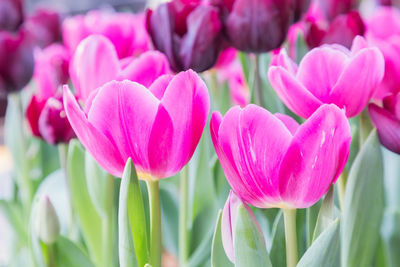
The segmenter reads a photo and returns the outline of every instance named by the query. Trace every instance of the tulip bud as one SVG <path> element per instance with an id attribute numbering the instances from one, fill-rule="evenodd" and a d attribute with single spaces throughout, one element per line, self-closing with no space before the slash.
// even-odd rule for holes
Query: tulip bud
<path id="1" fill-rule="evenodd" d="M 60 227 L 58 218 L 55 209 L 50 200 L 48 196 L 42 196 L 38 202 L 35 226 L 36 233 L 40 240 L 46 244 L 50 245 L 55 242 L 60 233 Z"/>
<path id="2" fill-rule="evenodd" d="M 11 31 L 16 31 L 23 21 L 23 13 L 22 0 L 0 0 L 0 30 Z"/>

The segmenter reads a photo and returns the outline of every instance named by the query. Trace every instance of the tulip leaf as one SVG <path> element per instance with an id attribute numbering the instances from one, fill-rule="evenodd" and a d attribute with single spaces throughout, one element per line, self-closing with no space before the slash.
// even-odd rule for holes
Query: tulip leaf
<path id="1" fill-rule="evenodd" d="M 390 266 L 400 266 L 400 252 L 399 254 L 400 248 L 400 208 L 394 209 L 389 209 L 385 211 L 384 217 L 381 229 L 383 241 L 385 242 L 388 253 L 388 261 L 390 262 Z"/>
<path id="2" fill-rule="evenodd" d="M 286 267 L 286 257 L 282 255 L 282 252 L 286 251 L 285 234 L 283 215 L 281 209 L 275 218 L 275 219 L 272 230 L 272 244 L 270 252 L 270 256 L 272 264 L 275 267 Z"/>
<path id="3" fill-rule="evenodd" d="M 346 267 L 365 266 L 370 266 L 373 260 L 374 256 L 379 240 L 379 233 L 383 215 L 384 205 L 383 164 L 379 141 L 375 129 L 370 135 L 362 147 L 354 162 L 349 174 L 345 196 L 341 227 L 342 227 L 341 235 L 342 241 L 341 252 L 341 258 L 342 266 Z"/>
<path id="4" fill-rule="evenodd" d="M 318 267 L 322 266 L 327 267 L 334 267 L 338 266 L 337 261 L 338 261 L 340 244 L 340 236 L 339 234 L 340 230 L 340 226 L 339 219 L 335 219 L 337 220 L 333 222 L 326 228 L 326 230 L 322 232 L 305 253 L 297 265 L 297 267 Z"/>
<path id="5" fill-rule="evenodd" d="M 319 235 L 334 221 L 334 188 L 333 184 L 330 188 L 323 201 L 318 216 L 315 227 L 312 241 L 314 242 Z"/>
<path id="6" fill-rule="evenodd" d="M 264 239 L 262 235 L 256 225 L 253 219 L 246 209 L 242 203 L 238 207 L 235 227 L 234 232 L 235 239 L 234 240 L 235 264 L 236 267 L 262 266 L 271 267 L 272 266 L 266 247 Z"/>
<path id="7" fill-rule="evenodd" d="M 208 232 L 204 234 L 202 240 L 191 255 L 188 261 L 187 266 L 194 267 L 206 266 L 210 266 L 209 259 L 210 259 L 210 255 L 211 253 L 210 248 L 212 245 L 213 232 L 214 232 L 212 228 L 211 229 L 210 227 Z"/>
<path id="8" fill-rule="evenodd" d="M 214 267 L 232 267 L 234 266 L 227 257 L 224 250 L 222 242 L 221 225 L 222 214 L 222 210 L 219 211 L 219 212 L 216 226 L 212 242 L 211 259 L 211 266 Z"/>
<path id="9" fill-rule="evenodd" d="M 175 255 L 179 254 L 178 253 L 178 241 L 179 209 L 178 211 L 179 205 L 178 191 L 174 185 L 166 181 L 166 183 L 161 183 L 160 186 L 161 212 L 162 210 L 162 236 L 164 248 L 169 252 Z"/>
<path id="10" fill-rule="evenodd" d="M 306 213 L 307 227 L 306 232 L 307 230 L 307 247 L 310 247 L 313 241 L 313 237 L 314 231 L 317 221 L 319 212 L 321 208 L 322 202 L 321 200 L 320 200 L 312 206 L 306 209 Z"/>
<path id="11" fill-rule="evenodd" d="M 54 251 L 56 259 L 56 267 L 81 267 L 83 266 L 88 267 L 95 267 L 95 266 L 84 252 L 72 242 L 68 239 L 60 235 L 54 245 Z"/>
<path id="12" fill-rule="evenodd" d="M 122 256 L 120 253 L 120 261 L 122 257 L 127 257 L 122 260 L 126 262 L 130 259 L 134 259 L 132 248 L 134 248 L 138 266 L 144 266 L 149 261 L 149 253 L 146 218 L 142 195 L 135 167 L 131 159 L 129 158 L 126 163 L 120 188 L 120 192 L 119 211 L 124 214 L 119 216 L 120 238 L 122 238 L 122 235 L 131 232 L 133 244 L 127 244 L 129 240 L 125 236 L 120 243 L 120 249 L 122 249 Z M 127 220 L 128 218 L 131 231 L 127 228 Z M 126 218 L 126 211 L 128 215 Z M 123 222 L 120 220 L 126 220 Z"/>
<path id="13" fill-rule="evenodd" d="M 102 231 L 101 218 L 93 204 L 89 194 L 84 171 L 85 167 L 85 153 L 78 140 L 71 140 L 68 151 L 68 166 L 69 182 L 71 197 L 71 201 L 74 211 L 77 216 L 83 236 L 88 248 L 90 254 L 96 264 L 100 264 L 102 260 Z"/>

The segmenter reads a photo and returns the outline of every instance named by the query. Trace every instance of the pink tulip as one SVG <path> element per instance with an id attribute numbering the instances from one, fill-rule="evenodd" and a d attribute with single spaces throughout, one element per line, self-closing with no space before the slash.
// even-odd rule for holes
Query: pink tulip
<path id="1" fill-rule="evenodd" d="M 282 114 L 272 114 L 266 110 L 255 105 L 250 105 L 243 109 L 236 107 L 231 108 L 223 118 L 219 112 L 213 112 L 210 125 L 213 143 L 225 174 L 230 185 L 237 195 L 245 202 L 260 208 L 306 208 L 317 202 L 328 190 L 335 181 L 344 168 L 348 157 L 351 138 L 350 127 L 344 112 L 334 105 L 324 105 L 320 107 L 304 124 L 300 125 L 290 117 Z"/>
<path id="2" fill-rule="evenodd" d="M 118 57 L 116 49 L 111 41 L 101 35 L 91 35 L 82 41 L 77 48 L 70 65 L 70 75 L 78 96 L 85 101 L 89 96 L 92 91 L 112 80 L 122 80 L 126 79 L 137 82 L 147 87 L 151 85 L 156 78 L 170 72 L 168 62 L 166 58 L 162 53 L 155 51 L 147 51 L 137 58 L 130 57 L 120 61 Z"/>
<path id="3" fill-rule="evenodd" d="M 145 18 L 144 14 L 116 13 L 111 12 L 94 10 L 89 12 L 85 15 L 79 15 L 72 17 L 66 18 L 62 26 L 62 33 L 64 42 L 71 52 L 74 52 L 80 41 L 92 34 L 100 34 L 106 37 L 112 42 L 116 49 L 119 58 L 123 58 L 133 56 L 144 52 L 149 49 L 150 40 L 145 27 Z"/>
<path id="4" fill-rule="evenodd" d="M 353 43 L 351 51 L 344 47 L 339 45 L 326 45 L 312 50 L 305 55 L 299 66 L 288 57 L 284 49 L 273 57 L 268 75 L 271 83 L 276 92 L 289 109 L 299 116 L 306 118 L 312 115 L 315 110 L 324 103 L 331 103 L 335 104 L 339 107 L 345 109 L 347 117 L 353 117 L 359 114 L 368 103 L 382 79 L 384 74 L 384 60 L 382 54 L 377 48 L 367 47 L 365 40 L 361 37 L 357 37 Z"/>
<path id="5" fill-rule="evenodd" d="M 68 118 L 74 130 L 81 142 L 103 168 L 113 175 L 121 177 L 126 160 L 130 157 L 135 165 L 141 179 L 148 179 L 155 180 L 172 176 L 178 172 L 191 158 L 202 134 L 209 113 L 209 97 L 206 85 L 197 74 L 190 70 L 176 75 L 164 75 L 157 79 L 148 89 L 142 85 L 131 81 L 112 81 L 99 88 L 86 103 L 85 112 L 81 110 L 80 106 L 66 86 L 64 90 L 64 104 Z"/>
<path id="6" fill-rule="evenodd" d="M 398 94 L 388 96 L 383 99 L 383 108 L 375 104 L 369 104 L 369 112 L 372 122 L 377 129 L 379 138 L 382 145 L 393 152 L 400 154 L 400 93 L 396 93 Z"/>
<path id="7" fill-rule="evenodd" d="M 386 96 L 400 91 L 400 13 L 400 9 L 389 7 L 381 7 L 376 10 L 370 18 L 366 21 L 367 27 L 366 38 L 370 44 L 378 47 L 381 51 L 385 60 L 385 74 L 382 82 L 380 85 L 374 98 L 380 100 Z"/>
<path id="8" fill-rule="evenodd" d="M 253 213 L 247 204 L 242 202 L 242 200 L 231 190 L 224 206 L 221 221 L 221 229 L 222 241 L 225 252 L 229 260 L 234 263 L 235 262 L 234 257 L 234 238 L 235 224 L 237 215 L 237 211 L 240 204 L 243 204 L 246 209 L 254 221 L 258 229 L 261 236 L 263 236 L 262 230 L 257 221 Z"/>

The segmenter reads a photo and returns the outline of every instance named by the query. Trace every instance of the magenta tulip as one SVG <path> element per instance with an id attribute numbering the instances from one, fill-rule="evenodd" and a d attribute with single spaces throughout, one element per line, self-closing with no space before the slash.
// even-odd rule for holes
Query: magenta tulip
<path id="1" fill-rule="evenodd" d="M 258 53 L 263 52 L 267 52 L 280 47 L 284 41 L 290 25 L 293 22 L 294 10 L 293 0 L 231 0 L 227 1 L 223 0 L 214 0 L 213 3 L 221 9 L 225 35 L 231 45 L 239 50 Z"/>
<path id="2" fill-rule="evenodd" d="M 152 39 L 154 47 L 158 50 L 166 54 L 171 66 L 174 71 L 180 71 L 190 69 L 200 72 L 204 71 L 210 68 L 215 64 L 222 45 L 221 30 L 222 26 L 218 14 L 217 8 L 204 4 L 197 0 L 173 0 L 173 1 L 159 5 L 156 9 L 147 11 L 147 29 Z"/>
<path id="3" fill-rule="evenodd" d="M 209 113 L 209 97 L 207 88 L 201 78 L 191 70 L 175 75 L 164 75 L 157 79 L 148 89 L 142 85 L 131 81 L 112 81 L 99 88 L 86 103 L 85 113 L 66 86 L 64 90 L 64 104 L 68 118 L 79 139 L 85 147 L 105 170 L 117 177 L 121 177 L 127 159 L 132 158 L 141 179 L 154 180 L 169 177 L 179 172 L 192 156 L 202 134 Z"/>
<path id="4" fill-rule="evenodd" d="M 358 4 L 358 0 L 318 0 L 316 1 L 321 8 L 325 17 L 329 20 L 332 20 L 337 16 L 341 14 L 345 14 L 356 8 Z"/>
<path id="5" fill-rule="evenodd" d="M 226 177 L 234 192 L 245 202 L 260 208 L 270 208 L 274 207 L 291 209 L 296 208 L 306 208 L 311 206 L 319 200 L 336 180 L 344 168 L 348 158 L 351 139 L 350 127 L 344 112 L 334 105 L 325 104 L 320 107 L 306 122 L 300 125 L 290 117 L 282 114 L 272 114 L 266 110 L 256 105 L 250 105 L 243 109 L 236 107 L 231 108 L 223 118 L 219 112 L 213 112 L 210 125 L 213 143 Z"/>
<path id="6" fill-rule="evenodd" d="M 22 0 L 0 0 L 0 31 L 16 31 L 23 22 L 24 17 Z"/>
<path id="7" fill-rule="evenodd" d="M 381 143 L 388 149 L 400 155 L 400 93 L 388 96 L 383 99 L 383 108 L 375 104 L 369 104 L 369 112 L 372 122 L 377 129 L 379 138 Z"/>
<path id="8" fill-rule="evenodd" d="M 117 13 L 95 10 L 89 12 L 85 15 L 79 15 L 65 19 L 62 26 L 62 33 L 64 44 L 73 52 L 81 41 L 92 34 L 99 34 L 108 38 L 113 44 L 116 49 L 119 58 L 131 57 L 143 53 L 149 49 L 150 40 L 145 27 L 145 19 L 144 14 Z"/>
<path id="9" fill-rule="evenodd" d="M 247 204 L 242 202 L 242 200 L 231 190 L 224 206 L 221 221 L 221 229 L 222 241 L 225 252 L 229 260 L 234 263 L 235 262 L 234 257 L 234 240 L 235 236 L 234 235 L 236 219 L 237 215 L 237 211 L 240 204 L 243 204 L 246 209 L 254 221 L 258 229 L 261 236 L 263 236 L 262 230 L 257 221 L 253 213 Z"/>
<path id="10" fill-rule="evenodd" d="M 82 41 L 77 48 L 70 65 L 70 75 L 78 97 L 86 101 L 91 92 L 108 82 L 112 80 L 122 80 L 126 79 L 137 82 L 148 88 L 159 76 L 170 73 L 168 62 L 166 58 L 162 53 L 155 51 L 147 51 L 137 58 L 132 57 L 119 60 L 116 49 L 111 41 L 102 35 L 91 35 Z"/>
<path id="11" fill-rule="evenodd" d="M 299 66 L 288 57 L 284 49 L 273 57 L 268 75 L 271 83 L 276 92 L 289 109 L 300 117 L 307 118 L 312 115 L 315 110 L 324 103 L 331 103 L 335 104 L 339 107 L 345 109 L 347 117 L 353 117 L 359 114 L 368 103 L 382 79 L 384 74 L 384 60 L 380 51 L 374 47 L 367 47 L 365 40 L 361 37 L 357 37 L 353 43 L 352 51 L 340 45 L 326 45 L 314 49 L 307 53 L 301 61 Z"/>

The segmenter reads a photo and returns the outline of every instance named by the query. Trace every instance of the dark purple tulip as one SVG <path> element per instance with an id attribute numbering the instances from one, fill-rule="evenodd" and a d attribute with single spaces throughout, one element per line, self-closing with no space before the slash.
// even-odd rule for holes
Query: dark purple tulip
<path id="1" fill-rule="evenodd" d="M 400 0 L 378 0 L 377 2 L 381 5 L 392 6 L 400 6 Z"/>
<path id="2" fill-rule="evenodd" d="M 33 136 L 41 138 L 41 135 L 39 131 L 39 118 L 42 111 L 46 103 L 47 99 L 43 99 L 36 95 L 33 95 L 30 102 L 29 103 L 26 110 L 26 115 L 27 121 L 33 135 Z"/>
<path id="3" fill-rule="evenodd" d="M 368 108 L 371 119 L 373 124 L 377 129 L 379 138 L 382 145 L 393 152 L 400 154 L 400 93 L 389 95 L 383 99 L 383 108 L 375 104 L 370 104 Z"/>
<path id="4" fill-rule="evenodd" d="M 61 28 L 60 15 L 56 12 L 52 10 L 42 8 L 44 9 L 39 9 L 31 16 L 26 19 L 23 26 L 29 34 L 35 44 L 40 47 L 43 48 L 55 42 L 61 41 Z"/>
<path id="5" fill-rule="evenodd" d="M 345 14 L 356 8 L 358 4 L 358 0 L 317 0 L 317 2 L 321 8 L 324 15 L 327 19 L 331 21 L 332 20 L 337 16 L 341 14 Z"/>
<path id="6" fill-rule="evenodd" d="M 156 49 L 166 54 L 172 69 L 177 72 L 183 70 L 192 69 L 198 72 L 204 71 L 212 67 L 216 61 L 222 45 L 221 30 L 221 25 L 217 8 L 206 4 L 201 4 L 201 1 L 176 0 L 162 4 L 154 10 L 148 10 L 146 15 L 147 19 L 146 26 Z"/>
<path id="7" fill-rule="evenodd" d="M 306 11 L 307 11 L 310 5 L 311 1 L 312 0 L 293 0 L 295 1 L 294 18 L 294 22 L 298 22 Z"/>
<path id="8" fill-rule="evenodd" d="M 334 44 L 332 43 L 340 44 L 350 49 L 354 38 L 358 35 L 364 35 L 365 30 L 365 26 L 363 21 L 360 15 L 357 11 L 352 11 L 347 14 L 343 14 L 336 17 L 331 23 L 327 23 L 327 21 L 306 21 L 305 37 L 307 45 L 311 48 L 317 47 L 323 44 Z"/>
<path id="9" fill-rule="evenodd" d="M 0 0 L 0 31 L 16 31 L 22 23 L 23 21 L 23 11 L 22 0 Z"/>
<path id="10" fill-rule="evenodd" d="M 33 74 L 34 64 L 32 46 L 26 33 L 21 30 L 15 35 L 12 33 L 4 31 L 0 31 L 0 95 L 5 95 L 8 93 L 20 90 L 29 82 Z"/>
<path id="11" fill-rule="evenodd" d="M 232 46 L 241 51 L 258 53 L 267 52 L 280 47 L 284 41 L 290 25 L 293 21 L 294 9 L 294 4 L 293 0 L 214 0 L 213 3 L 220 8 L 224 26 L 225 35 Z"/>

